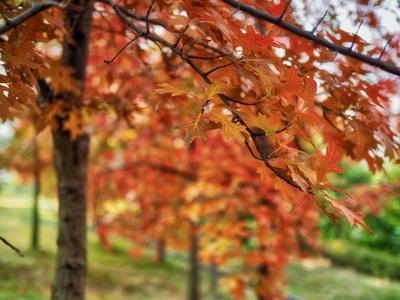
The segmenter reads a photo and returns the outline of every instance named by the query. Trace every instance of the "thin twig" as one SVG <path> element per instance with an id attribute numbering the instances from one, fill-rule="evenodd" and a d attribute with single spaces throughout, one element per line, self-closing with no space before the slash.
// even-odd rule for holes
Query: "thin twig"
<path id="1" fill-rule="evenodd" d="M 381 59 L 383 55 L 386 50 L 387 47 L 391 41 L 391 39 L 389 39 L 385 45 L 379 57 L 379 59 Z"/>
<path id="2" fill-rule="evenodd" d="M 224 68 L 232 65 L 236 63 L 234 62 L 232 62 L 224 65 L 218 66 L 204 73 L 204 75 L 208 76 L 210 74 L 217 70 L 218 70 L 222 68 Z"/>
<path id="3" fill-rule="evenodd" d="M 280 16 L 279 16 L 278 20 L 281 21 L 288 9 L 292 1 L 293 0 L 288 0 L 284 9 Z"/>
<path id="4" fill-rule="evenodd" d="M 263 102 L 264 101 L 260 101 L 251 103 L 244 102 L 239 100 L 237 100 L 228 96 L 225 96 L 228 101 L 236 103 L 243 105 L 250 106 L 254 106 L 259 104 Z"/>
<path id="5" fill-rule="evenodd" d="M 326 10 L 322 18 L 320 18 L 316 25 L 311 32 L 312 33 L 314 34 L 321 22 L 324 20 L 328 13 L 328 10 Z"/>
<path id="6" fill-rule="evenodd" d="M 353 47 L 356 41 L 357 36 L 358 38 L 358 33 L 360 29 L 361 25 L 362 27 L 363 21 L 364 20 L 362 20 L 359 25 L 354 37 L 351 45 L 349 49 L 352 50 Z"/>
<path id="7" fill-rule="evenodd" d="M 0 240 L 15 251 L 16 252 L 20 255 L 19 256 L 23 257 L 25 256 L 23 252 L 8 242 L 7 240 L 0 236 Z"/>
<path id="8" fill-rule="evenodd" d="M 254 158 L 258 160 L 263 161 L 263 159 L 255 155 L 255 154 L 249 144 L 247 140 L 245 138 L 245 144 L 251 154 Z"/>
<path id="9" fill-rule="evenodd" d="M 3 7 L 4 6 L 0 5 L 0 12 L 5 22 L 8 23 L 10 22 L 10 19 L 6 16 L 4 12 Z"/>
<path id="10" fill-rule="evenodd" d="M 236 11 L 237 12 L 241 9 L 238 7 L 231 13 L 230 14 L 232 17 L 235 13 L 236 15 Z"/>
<path id="11" fill-rule="evenodd" d="M 338 131 L 341 132 L 343 131 L 339 129 L 328 117 L 326 111 L 323 111 L 323 116 L 326 121 L 334 128 Z"/>
<path id="12" fill-rule="evenodd" d="M 224 54 L 216 56 L 208 57 L 203 56 L 191 55 L 187 54 L 187 57 L 191 59 L 209 60 L 219 59 L 220 58 L 228 56 L 230 54 Z"/>
<path id="13" fill-rule="evenodd" d="M 155 2 L 155 0 L 152 0 L 152 1 L 148 9 L 146 16 L 146 35 L 149 34 L 150 30 L 149 25 L 149 16 L 153 7 L 153 6 Z"/>
<path id="14" fill-rule="evenodd" d="M 127 47 L 139 38 L 143 36 L 143 34 L 139 34 L 130 41 L 122 48 L 118 51 L 116 55 L 110 60 L 104 60 L 105 63 L 110 64 L 110 63 L 114 62 L 114 61 Z"/>

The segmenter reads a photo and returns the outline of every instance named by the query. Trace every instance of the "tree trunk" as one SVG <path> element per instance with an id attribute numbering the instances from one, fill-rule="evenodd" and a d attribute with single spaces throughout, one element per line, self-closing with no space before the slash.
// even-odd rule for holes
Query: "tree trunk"
<path id="1" fill-rule="evenodd" d="M 198 258 L 198 240 L 196 224 L 192 223 L 192 230 L 190 238 L 190 242 L 191 246 L 190 251 L 190 264 L 189 287 L 189 300 L 200 300 L 200 293 L 199 289 L 200 285 L 200 266 Z"/>
<path id="2" fill-rule="evenodd" d="M 215 299 L 217 298 L 218 280 L 218 273 L 217 266 L 214 261 L 214 258 L 210 263 L 210 293 L 213 299 Z"/>
<path id="3" fill-rule="evenodd" d="M 156 258 L 157 264 L 163 264 L 165 263 L 166 251 L 166 243 L 164 239 L 159 239 L 157 242 L 157 256 Z"/>
<path id="4" fill-rule="evenodd" d="M 69 131 L 62 131 L 62 126 L 53 134 L 54 148 L 54 159 L 58 183 L 59 209 L 59 219 L 58 248 L 56 272 L 52 293 L 52 300 L 84 300 L 86 269 L 86 200 L 87 163 L 89 148 L 89 136 L 85 134 L 78 137 L 72 141 Z M 66 25 L 72 29 L 73 43 L 69 43 L 67 39 L 64 40 L 63 56 L 62 60 L 64 65 L 70 66 L 75 70 L 74 76 L 82 85 L 82 92 L 84 87 L 88 50 L 90 27 L 92 17 L 93 3 L 88 0 L 73 0 L 66 12 Z M 76 107 L 80 107 L 72 95 L 64 95 L 64 99 Z"/>
<path id="5" fill-rule="evenodd" d="M 268 270 L 268 266 L 265 264 L 261 264 L 258 268 L 258 270 L 257 271 L 260 278 L 259 288 L 257 297 L 258 297 L 259 300 L 268 300 L 265 295 L 266 291 L 262 290 L 265 288 L 261 281 L 266 277 L 267 277 L 269 272 Z"/>
<path id="6" fill-rule="evenodd" d="M 39 205 L 40 183 L 40 162 L 39 149 L 37 139 L 37 133 L 35 127 L 35 135 L 33 139 L 34 164 L 34 190 L 33 197 L 32 220 L 32 235 L 31 248 L 36 251 L 39 247 Z"/>

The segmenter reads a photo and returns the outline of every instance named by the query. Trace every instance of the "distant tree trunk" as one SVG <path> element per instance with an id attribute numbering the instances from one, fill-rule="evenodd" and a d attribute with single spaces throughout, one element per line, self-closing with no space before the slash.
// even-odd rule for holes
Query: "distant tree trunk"
<path id="1" fill-rule="evenodd" d="M 157 264 L 163 264 L 165 263 L 166 253 L 166 243 L 164 239 L 159 239 L 157 242 L 157 256 L 156 258 Z"/>
<path id="2" fill-rule="evenodd" d="M 190 264 L 189 287 L 189 300 L 200 300 L 200 273 L 199 275 L 200 270 L 200 266 L 198 258 L 198 247 L 199 249 L 198 243 L 197 228 L 196 224 L 192 223 L 190 239 Z"/>
<path id="3" fill-rule="evenodd" d="M 269 272 L 268 270 L 268 266 L 265 264 L 260 264 L 262 265 L 258 266 L 258 270 L 257 270 L 260 280 L 258 293 L 257 298 L 258 296 L 258 300 L 270 300 L 265 297 L 265 291 L 263 291 L 263 285 L 261 281 L 266 277 L 267 277 Z"/>
<path id="4" fill-rule="evenodd" d="M 85 291 L 86 263 L 86 212 L 87 202 L 86 197 L 87 163 L 89 148 L 89 136 L 85 134 L 77 137 L 73 142 L 69 132 L 63 131 L 61 126 L 53 135 L 54 147 L 54 160 L 58 182 L 59 212 L 58 252 L 55 279 L 53 285 L 52 300 L 83 300 Z M 70 66 L 75 70 L 74 75 L 82 85 L 82 92 L 84 85 L 86 72 L 90 27 L 92 17 L 93 3 L 89 0 L 73 0 L 66 12 L 66 25 L 72 29 L 72 43 L 65 39 L 64 44 L 62 61 L 64 65 Z M 71 95 L 64 95 L 65 100 L 79 108 L 79 105 Z"/>
<path id="5" fill-rule="evenodd" d="M 35 250 L 39 249 L 39 206 L 40 184 L 40 162 L 39 149 L 37 139 L 37 133 L 35 127 L 35 135 L 33 139 L 34 164 L 34 172 L 33 170 L 34 182 L 33 204 L 32 213 L 32 234 L 31 249 Z"/>
<path id="6" fill-rule="evenodd" d="M 216 299 L 217 295 L 218 281 L 218 273 L 217 266 L 214 261 L 214 258 L 210 263 L 210 293 L 213 298 Z"/>

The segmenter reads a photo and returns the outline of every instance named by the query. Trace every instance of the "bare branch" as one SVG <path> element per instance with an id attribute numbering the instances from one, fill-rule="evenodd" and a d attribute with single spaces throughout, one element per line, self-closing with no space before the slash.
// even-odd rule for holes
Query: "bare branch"
<path id="1" fill-rule="evenodd" d="M 400 76 L 400 68 L 383 62 L 379 59 L 375 59 L 365 55 L 356 52 L 346 47 L 340 46 L 326 40 L 315 35 L 311 32 L 301 29 L 281 20 L 277 17 L 274 17 L 266 13 L 244 4 L 235 0 L 220 0 L 223 2 L 235 8 L 239 8 L 240 10 L 249 14 L 256 18 L 261 19 L 276 25 L 290 32 L 299 36 L 307 39 L 327 48 L 346 56 L 351 57 L 368 64 L 379 68 L 387 72 Z"/>
<path id="2" fill-rule="evenodd" d="M 263 102 L 264 101 L 260 101 L 251 103 L 244 102 L 227 96 L 225 96 L 228 101 L 236 103 L 243 105 L 250 106 L 254 106 L 259 104 Z"/>
<path id="3" fill-rule="evenodd" d="M 381 59 L 383 55 L 386 50 L 387 46 L 390 44 L 391 40 L 390 38 L 385 45 L 379 57 L 379 59 Z"/>
<path id="4" fill-rule="evenodd" d="M 149 22 L 149 16 L 153 7 L 155 0 L 152 0 L 152 1 L 148 9 L 146 16 L 146 34 L 150 33 Z"/>
<path id="5" fill-rule="evenodd" d="M 12 19 L 6 19 L 6 21 L 4 25 L 0 27 L 0 34 L 3 34 L 8 31 L 18 26 L 29 19 L 33 17 L 41 12 L 50 8 L 54 6 L 61 6 L 60 2 L 52 1 L 44 1 L 39 3 L 35 3 L 31 8 Z"/>
<path id="6" fill-rule="evenodd" d="M 139 38 L 143 36 L 143 34 L 140 34 L 138 35 L 128 42 L 123 48 L 119 50 L 115 56 L 110 60 L 104 60 L 104 62 L 108 64 L 114 62 L 114 61 L 127 47 Z"/>
<path id="7" fill-rule="evenodd" d="M 278 19 L 281 20 L 282 20 L 282 19 L 287 11 L 292 1 L 293 0 L 288 0 L 283 11 L 279 17 Z"/>
<path id="8" fill-rule="evenodd" d="M 247 140 L 245 138 L 245 144 L 251 154 L 254 158 L 258 160 L 263 161 L 263 159 L 255 155 Z"/>
<path id="9" fill-rule="evenodd" d="M 316 25 L 311 32 L 312 33 L 314 34 L 321 22 L 324 20 L 328 13 L 328 10 L 326 10 L 322 18 L 320 19 L 319 20 Z"/>
<path id="10" fill-rule="evenodd" d="M 223 68 L 230 66 L 236 63 L 234 62 L 229 63 L 224 65 L 218 66 L 204 73 L 207 76 L 215 71 L 220 69 Z"/>
<path id="11" fill-rule="evenodd" d="M 358 33 L 363 23 L 363 20 L 362 20 L 359 25 L 354 37 L 351 45 L 349 49 L 352 50 L 353 47 L 355 43 L 358 36 Z"/>
<path id="12" fill-rule="evenodd" d="M 0 236 L 0 240 L 15 251 L 16 252 L 22 257 L 24 257 L 25 256 L 23 252 L 8 242 L 7 240 Z"/>

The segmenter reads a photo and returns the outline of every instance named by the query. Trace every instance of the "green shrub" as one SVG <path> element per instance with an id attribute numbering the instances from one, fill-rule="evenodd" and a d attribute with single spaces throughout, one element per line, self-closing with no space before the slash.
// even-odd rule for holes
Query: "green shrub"
<path id="1" fill-rule="evenodd" d="M 350 244 L 351 243 L 346 243 L 340 240 L 332 240 L 325 243 L 324 248 L 325 255 L 331 259 L 336 264 L 346 266 L 350 266 L 362 272 L 376 276 L 400 280 L 400 259 L 399 257 L 386 252 Z"/>

